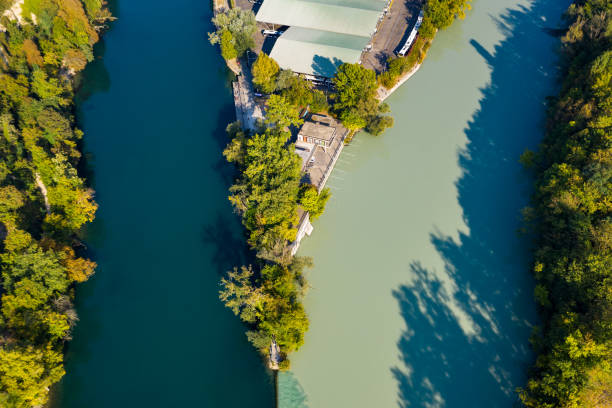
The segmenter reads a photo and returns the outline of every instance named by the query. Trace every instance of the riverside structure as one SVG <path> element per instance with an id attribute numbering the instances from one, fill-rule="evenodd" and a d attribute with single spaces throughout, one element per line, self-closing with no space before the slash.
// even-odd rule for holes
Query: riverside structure
<path id="1" fill-rule="evenodd" d="M 331 78 L 342 63 L 354 63 L 361 62 L 361 53 L 371 47 L 372 39 L 389 8 L 392 0 L 328 0 L 324 2 L 305 0 L 264 0 L 256 15 L 257 21 L 274 27 L 287 27 L 277 40 L 270 55 L 284 69 L 290 69 L 297 73 L 306 74 L 318 78 Z"/>

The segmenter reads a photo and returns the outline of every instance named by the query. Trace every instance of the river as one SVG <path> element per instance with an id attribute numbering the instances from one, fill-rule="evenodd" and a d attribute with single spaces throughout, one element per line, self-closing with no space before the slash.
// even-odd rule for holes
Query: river
<path id="1" fill-rule="evenodd" d="M 98 59 L 86 69 L 79 105 L 79 122 L 85 133 L 85 147 L 99 209 L 96 220 L 89 228 L 85 238 L 92 256 L 100 264 L 95 276 L 77 289 L 77 308 L 80 320 L 67 351 L 66 376 L 55 392 L 54 408 L 162 407 L 272 407 L 274 403 L 274 384 L 256 352 L 247 342 L 242 324 L 218 299 L 218 284 L 222 272 L 243 261 L 246 253 L 240 225 L 226 197 L 232 169 L 223 162 L 224 128 L 235 116 L 223 62 L 217 50 L 207 44 L 206 32 L 211 30 L 209 1 L 183 0 L 166 1 L 122 0 L 113 3 L 117 20 L 97 48 Z"/>
<path id="2" fill-rule="evenodd" d="M 422 69 L 389 99 L 397 125 L 380 138 L 362 134 L 345 150 L 329 182 L 334 194 L 324 215 L 315 223 L 315 234 L 304 242 L 300 254 L 315 257 L 315 266 L 308 275 L 312 287 L 305 302 L 312 321 L 304 348 L 294 355 L 292 372 L 281 375 L 281 404 L 284 408 L 391 407 L 511 407 L 516 401 L 514 389 L 524 383 L 526 368 L 532 361 L 527 339 L 536 317 L 529 271 L 529 236 L 520 235 L 520 210 L 528 203 L 531 179 L 516 161 L 524 148 L 536 146 L 541 136 L 545 96 L 554 93 L 556 40 L 545 29 L 555 27 L 568 0 L 476 0 L 466 19 L 439 34 Z M 97 220 L 88 228 L 85 239 L 99 267 L 96 275 L 76 291 L 80 320 L 67 353 L 66 376 L 53 395 L 55 408 L 160 407 L 274 407 L 274 384 L 254 350 L 246 342 L 243 325 L 216 299 L 220 274 L 247 259 L 240 225 L 226 198 L 232 170 L 222 160 L 225 124 L 234 118 L 226 71 L 217 50 L 207 45 L 205 33 L 211 30 L 209 1 L 181 0 L 170 2 L 133 0 L 114 3 L 118 19 L 97 48 L 98 59 L 87 68 L 79 100 L 79 121 L 86 134 L 85 149 L 99 207 Z"/>
<path id="3" fill-rule="evenodd" d="M 292 372 L 280 376 L 281 408 L 392 407 L 513 407 L 517 402 L 515 389 L 525 383 L 527 368 L 534 360 L 527 341 L 532 327 L 537 321 L 530 272 L 530 235 L 521 235 L 521 209 L 528 204 L 532 179 L 517 161 L 524 149 L 536 147 L 542 135 L 546 96 L 555 93 L 556 59 L 554 49 L 558 42 L 547 29 L 557 27 L 569 0 L 476 0 L 466 19 L 439 33 L 421 70 L 387 100 L 395 116 L 395 127 L 378 138 L 361 133 L 343 153 L 328 185 L 334 193 L 323 216 L 314 223 L 314 235 L 303 242 L 299 255 L 313 256 L 316 266 L 307 274 L 311 288 L 305 303 L 312 322 L 303 348 L 292 357 Z"/>

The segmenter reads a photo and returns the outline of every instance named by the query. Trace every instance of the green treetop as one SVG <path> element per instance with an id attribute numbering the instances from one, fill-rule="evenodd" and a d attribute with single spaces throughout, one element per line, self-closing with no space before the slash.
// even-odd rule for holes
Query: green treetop
<path id="1" fill-rule="evenodd" d="M 276 61 L 263 52 L 261 52 L 252 67 L 253 83 L 258 89 L 265 93 L 272 93 L 276 88 L 276 81 L 279 71 L 279 66 Z"/>
<path id="2" fill-rule="evenodd" d="M 253 37 L 257 30 L 255 16 L 253 12 L 249 10 L 248 11 L 237 8 L 233 8 L 225 12 L 217 14 L 212 20 L 217 30 L 213 33 L 209 33 L 209 40 L 211 44 L 221 43 L 222 49 L 225 53 L 224 57 L 228 57 L 234 55 L 234 49 L 237 56 L 242 56 L 246 51 L 254 46 L 254 41 Z"/>
<path id="3" fill-rule="evenodd" d="M 291 125 L 297 126 L 303 123 L 303 121 L 299 116 L 299 112 L 297 108 L 289 103 L 284 97 L 277 95 L 271 95 L 267 102 L 266 113 L 266 118 L 265 120 L 266 124 L 271 125 L 279 129 L 284 129 Z"/>

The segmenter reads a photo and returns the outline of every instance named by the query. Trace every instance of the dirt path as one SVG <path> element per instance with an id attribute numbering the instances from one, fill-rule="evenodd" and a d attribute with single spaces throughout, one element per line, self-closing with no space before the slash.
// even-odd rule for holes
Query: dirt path
<path id="1" fill-rule="evenodd" d="M 39 174 L 35 172 L 35 181 L 44 198 L 45 206 L 47 214 L 51 214 L 51 208 L 48 199 L 48 195 L 46 187 L 43 182 Z"/>

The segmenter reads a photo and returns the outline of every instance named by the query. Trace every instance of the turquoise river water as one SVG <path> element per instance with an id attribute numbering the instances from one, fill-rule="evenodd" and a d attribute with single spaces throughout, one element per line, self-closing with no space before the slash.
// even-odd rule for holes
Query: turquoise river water
<path id="1" fill-rule="evenodd" d="M 199 0 L 148 1 L 122 0 L 113 3 L 117 20 L 98 49 L 99 59 L 87 69 L 79 113 L 99 208 L 95 223 L 89 229 L 86 239 L 94 259 L 100 264 L 96 275 L 77 290 L 77 304 L 80 320 L 68 349 L 66 377 L 58 388 L 55 405 L 59 408 L 216 407 L 274 407 L 274 385 L 262 362 L 244 337 L 244 326 L 218 301 L 218 284 L 222 273 L 245 258 L 241 227 L 226 197 L 232 171 L 224 162 L 221 153 L 225 141 L 224 126 L 234 119 L 234 109 L 223 62 L 217 50 L 207 44 L 206 31 L 210 31 L 211 3 Z"/>
<path id="2" fill-rule="evenodd" d="M 533 324 L 537 322 L 530 271 L 529 237 L 520 235 L 520 211 L 528 202 L 531 180 L 517 160 L 526 147 L 535 148 L 542 136 L 545 97 L 555 92 L 557 38 L 551 37 L 549 28 L 556 28 L 569 2 L 556 0 L 476 0 L 466 18 L 438 35 L 421 70 L 388 99 L 395 118 L 395 127 L 377 138 L 362 134 L 344 151 L 328 184 L 334 193 L 323 216 L 315 222 L 313 236 L 305 240 L 299 254 L 315 257 L 315 266 L 307 276 L 312 287 L 305 302 L 312 322 L 303 348 L 293 356 L 292 373 L 280 376 L 281 408 L 323 408 L 420 407 L 474 408 L 513 407 L 517 402 L 515 388 L 524 384 L 527 368 L 533 359 L 527 342 Z"/>
<path id="3" fill-rule="evenodd" d="M 308 274 L 312 287 L 305 302 L 312 321 L 304 348 L 294 355 L 292 372 L 280 376 L 280 399 L 282 408 L 511 407 L 517 402 L 514 389 L 525 381 L 525 370 L 532 360 L 527 339 L 536 318 L 529 272 L 529 238 L 519 235 L 520 211 L 530 195 L 530 178 L 516 161 L 524 148 L 536 146 L 541 135 L 545 96 L 553 93 L 556 69 L 553 49 L 557 41 L 546 29 L 556 27 L 567 0 L 475 0 L 469 16 L 438 36 L 422 69 L 388 100 L 397 122 L 394 128 L 378 139 L 362 133 L 344 152 L 329 182 L 334 194 L 323 217 L 316 221 L 314 235 L 304 241 L 300 254 L 315 257 L 315 266 Z M 217 50 L 207 45 L 206 32 L 210 30 L 210 2 L 190 0 L 161 1 L 123 0 L 113 3 L 118 19 L 97 49 L 98 58 L 86 71 L 78 109 L 92 182 L 101 209 L 85 235 L 92 256 L 99 264 L 97 275 L 77 290 L 80 321 L 67 352 L 67 375 L 55 391 L 53 408 L 164 407 L 274 407 L 274 383 L 254 350 L 247 343 L 241 323 L 217 301 L 218 281 L 224 270 L 247 261 L 241 227 L 226 198 L 232 170 L 223 162 L 224 128 L 234 115 L 226 71 Z"/>

